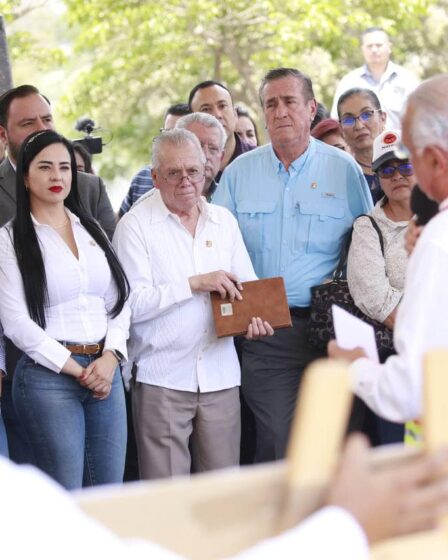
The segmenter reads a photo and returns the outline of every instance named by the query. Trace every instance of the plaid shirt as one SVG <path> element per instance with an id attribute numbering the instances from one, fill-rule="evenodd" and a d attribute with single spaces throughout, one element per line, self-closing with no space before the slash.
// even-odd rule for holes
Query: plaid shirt
<path id="1" fill-rule="evenodd" d="M 148 165 L 139 171 L 132 179 L 128 192 L 123 200 L 119 210 L 119 216 L 122 217 L 141 196 L 153 188 L 153 184 L 151 174 L 151 167 Z"/>

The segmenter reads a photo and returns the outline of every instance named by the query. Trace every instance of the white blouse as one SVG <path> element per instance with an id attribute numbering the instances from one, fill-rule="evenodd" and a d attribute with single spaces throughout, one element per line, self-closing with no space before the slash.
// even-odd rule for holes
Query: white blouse
<path id="1" fill-rule="evenodd" d="M 45 224 L 40 224 L 32 217 L 42 252 L 47 279 L 48 303 L 45 307 L 46 326 L 45 331 L 31 319 L 26 303 L 23 284 L 12 241 L 13 233 L 11 222 L 0 229 L 0 316 L 5 335 L 11 339 L 15 345 L 35 361 L 56 372 L 60 371 L 70 355 L 70 351 L 58 341 L 86 344 L 96 343 L 105 338 L 105 349 L 114 349 L 126 356 L 126 340 L 128 336 L 130 313 L 127 305 L 114 320 L 108 314 L 115 304 L 117 292 L 105 254 L 88 233 L 74 214 L 66 210 L 70 220 L 79 256 L 78 260 L 54 228 Z"/>

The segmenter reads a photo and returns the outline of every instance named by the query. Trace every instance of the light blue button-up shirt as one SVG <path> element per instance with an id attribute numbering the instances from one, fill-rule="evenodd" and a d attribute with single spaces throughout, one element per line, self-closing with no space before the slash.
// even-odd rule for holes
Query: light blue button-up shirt
<path id="1" fill-rule="evenodd" d="M 370 192 L 361 170 L 352 157 L 338 149 L 311 138 L 307 150 L 286 169 L 274 153 L 271 143 L 241 156 L 225 169 L 212 202 L 227 207 L 237 219 L 258 278 L 284 276 L 289 305 L 305 307 L 310 305 L 310 288 L 321 283 L 331 276 L 337 264 L 341 248 L 346 235 L 358 215 L 369 212 L 373 206 Z"/>

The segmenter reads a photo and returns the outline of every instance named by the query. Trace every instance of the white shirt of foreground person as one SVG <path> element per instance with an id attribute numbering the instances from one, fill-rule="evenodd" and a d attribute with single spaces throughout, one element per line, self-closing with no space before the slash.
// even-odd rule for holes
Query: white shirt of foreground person
<path id="1" fill-rule="evenodd" d="M 114 349 L 127 356 L 126 344 L 130 312 L 127 305 L 115 319 L 108 316 L 108 312 L 115 304 L 117 292 L 105 254 L 84 228 L 78 218 L 66 208 L 66 213 L 70 219 L 79 255 L 77 259 L 56 231 L 48 225 L 39 223 L 33 218 L 33 222 L 42 251 L 46 275 L 49 302 L 45 308 L 46 326 L 45 331 L 30 318 L 23 290 L 23 283 L 12 241 L 12 227 L 11 222 L 0 229 L 0 314 L 5 334 L 12 342 L 32 359 L 53 371 L 59 372 L 71 354 L 69 350 L 57 341 L 66 341 L 84 344 L 97 343 L 105 337 L 105 349 Z"/>
<path id="2" fill-rule="evenodd" d="M 29 466 L 18 466 L 0 456 L 0 503 L 1 553 L 3 558 L 59 560 L 78 560 L 83 557 L 113 560 L 180 560 L 181 557 L 149 541 L 120 539 L 109 530 L 90 518 L 79 509 L 71 495 L 38 470 Z M 328 507 L 310 517 L 296 528 L 284 533 L 280 536 L 263 542 L 233 558 L 243 560 L 270 560 L 277 558 L 284 560 L 368 560 L 369 548 L 363 531 L 354 518 L 342 509 L 335 507 Z"/>
<path id="3" fill-rule="evenodd" d="M 232 337 L 217 339 L 215 331 L 209 293 L 191 291 L 188 278 L 195 275 L 221 270 L 236 274 L 240 281 L 255 280 L 256 276 L 236 221 L 227 209 L 208 203 L 201 197 L 199 201 L 200 214 L 194 237 L 183 226 L 179 217 L 168 209 L 158 190 L 134 207 L 119 221 L 113 242 L 131 285 L 130 303 L 132 314 L 129 348 L 129 359 L 137 363 L 137 381 L 174 390 L 210 392 L 227 389 L 240 385 L 240 369 Z"/>
<path id="4" fill-rule="evenodd" d="M 448 276 L 448 198 L 440 206 L 442 211 L 429 222 L 425 227 L 409 260 L 403 299 L 398 310 L 394 333 L 394 343 L 398 355 L 389 357 L 383 365 L 376 364 L 365 358 L 357 359 L 351 366 L 354 376 L 354 391 L 360 397 L 380 416 L 395 422 L 402 422 L 419 418 L 422 411 L 423 360 L 425 353 L 433 349 L 448 349 L 448 301 L 446 284 Z"/>

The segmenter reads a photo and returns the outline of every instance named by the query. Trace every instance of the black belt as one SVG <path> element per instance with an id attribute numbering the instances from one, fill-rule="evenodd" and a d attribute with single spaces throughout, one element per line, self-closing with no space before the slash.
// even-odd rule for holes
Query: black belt
<path id="1" fill-rule="evenodd" d="M 303 318 L 309 318 L 310 316 L 310 307 L 290 307 L 289 310 L 292 317 Z"/>

